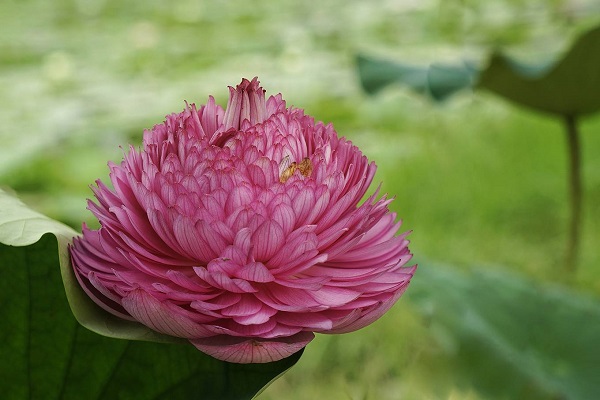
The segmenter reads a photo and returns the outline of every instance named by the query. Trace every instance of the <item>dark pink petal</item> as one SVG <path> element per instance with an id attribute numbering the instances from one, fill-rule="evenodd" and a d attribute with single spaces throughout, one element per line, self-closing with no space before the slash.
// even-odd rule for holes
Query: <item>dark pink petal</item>
<path id="1" fill-rule="evenodd" d="M 169 282 L 165 283 L 157 282 L 153 282 L 148 287 L 144 286 L 145 289 L 155 289 L 151 292 L 155 294 L 160 293 L 164 295 L 160 299 L 161 301 L 168 300 L 166 299 L 184 303 L 189 303 L 203 297 L 209 299 L 213 298 L 214 295 L 210 296 L 198 294 L 198 293 L 185 290 L 181 287 L 174 285 Z"/>
<path id="2" fill-rule="evenodd" d="M 141 244 L 133 240 L 124 232 L 119 232 L 118 236 L 122 242 L 123 248 L 128 249 L 129 252 L 141 257 L 141 258 L 163 265 L 183 265 L 187 264 L 180 259 L 182 258 L 177 258 L 169 252 L 166 254 L 155 251 L 150 247 L 145 247 Z"/>
<path id="3" fill-rule="evenodd" d="M 364 242 L 379 243 L 387 241 L 393 238 L 393 237 L 399 229 L 402 223 L 400 222 L 395 223 L 396 215 L 395 213 L 388 213 L 383 216 L 379 221 L 367 231 L 365 236 L 363 239 Z M 406 237 L 407 233 L 402 235 L 402 237 Z"/>
<path id="4" fill-rule="evenodd" d="M 265 338 L 267 333 L 271 332 L 277 327 L 277 322 L 271 319 L 267 319 L 265 322 L 256 324 L 250 324 L 246 323 L 245 319 L 252 319 L 252 315 L 247 317 L 232 317 L 222 321 L 222 325 L 227 328 L 230 333 L 230 335 L 240 337 L 246 337 Z M 245 323 L 239 323 L 235 320 L 241 320 Z"/>
<path id="5" fill-rule="evenodd" d="M 280 311 L 297 312 L 318 311 L 323 310 L 328 308 L 328 306 L 321 303 L 304 290 L 272 285 L 262 291 L 255 292 L 255 296 L 265 304 L 274 309 Z"/>
<path id="6" fill-rule="evenodd" d="M 163 213 L 157 210 L 152 209 L 148 211 L 148 215 L 149 221 L 151 225 L 154 230 L 168 246 L 176 252 L 180 254 L 184 254 L 184 251 L 181 247 L 176 239 L 172 228 L 172 224 L 168 222 L 166 218 Z"/>
<path id="7" fill-rule="evenodd" d="M 256 312 L 258 313 L 248 315 L 238 316 L 230 316 L 235 323 L 246 326 L 253 326 L 262 325 L 270 321 L 270 317 L 267 313 Z M 261 331 L 256 333 L 256 336 L 264 337 L 265 332 L 261 330 Z M 270 329 L 266 330 L 270 332 Z"/>
<path id="8" fill-rule="evenodd" d="M 206 136 L 210 138 L 220 126 L 224 115 L 224 110 L 219 106 L 215 104 L 214 96 L 209 96 L 207 104 L 201 108 L 198 112 L 200 116 L 201 123 Z"/>
<path id="9" fill-rule="evenodd" d="M 329 192 L 324 192 L 316 201 L 313 208 L 308 215 L 306 219 L 306 223 L 312 223 L 316 220 L 321 217 L 322 214 L 326 211 L 330 204 L 330 196 Z"/>
<path id="10" fill-rule="evenodd" d="M 246 227 L 239 230 L 236 235 L 234 241 L 234 245 L 238 248 L 244 253 L 249 255 L 251 251 L 252 247 L 251 241 L 252 231 Z"/>
<path id="11" fill-rule="evenodd" d="M 190 303 L 190 306 L 196 309 L 201 310 L 209 310 L 213 311 L 217 310 L 221 310 L 225 308 L 238 303 L 243 296 L 237 293 L 232 293 L 224 292 L 213 297 L 209 298 L 204 301 L 198 299 Z"/>
<path id="12" fill-rule="evenodd" d="M 316 265 L 306 272 L 316 277 L 325 276 L 340 282 L 353 282 L 365 278 L 369 279 L 378 273 L 379 268 L 375 266 L 367 268 L 346 268 L 340 267 L 340 268 L 321 265 Z"/>
<path id="13" fill-rule="evenodd" d="M 320 257 L 317 250 L 318 241 L 316 235 L 312 231 L 315 227 L 303 227 L 289 235 L 285 244 L 269 261 L 269 266 L 273 274 L 278 274 L 290 270 L 309 259 Z"/>
<path id="14" fill-rule="evenodd" d="M 251 82 L 245 79 L 235 88 L 230 87 L 230 96 L 223 120 L 224 129 L 234 128 L 239 130 L 244 121 L 248 121 L 250 126 L 264 121 L 267 117 L 266 110 L 265 98 L 263 89 L 259 85 L 258 81 L 255 77 Z"/>
<path id="15" fill-rule="evenodd" d="M 272 216 L 273 220 L 277 222 L 282 228 L 285 235 L 289 235 L 294 228 L 296 224 L 296 215 L 293 208 L 289 204 L 281 203 L 273 207 Z"/>
<path id="16" fill-rule="evenodd" d="M 274 281 L 280 285 L 292 288 L 296 288 L 303 289 L 311 291 L 315 291 L 320 289 L 324 284 L 331 281 L 331 277 L 325 275 L 323 276 L 315 276 L 311 277 L 297 276 L 285 276 Z"/>
<path id="17" fill-rule="evenodd" d="M 214 233 L 215 232 L 219 239 L 221 238 L 224 240 L 222 241 L 219 240 L 219 244 L 214 248 L 221 250 L 224 248 L 227 243 L 233 242 L 235 234 L 233 230 L 226 224 L 219 220 L 217 220 L 210 223 L 210 227 Z"/>
<path id="18" fill-rule="evenodd" d="M 308 291 L 308 294 L 314 298 L 318 303 L 324 305 L 328 307 L 337 307 L 348 304 L 357 298 L 361 293 L 348 289 L 336 287 L 324 286 L 318 290 L 314 291 Z"/>
<path id="19" fill-rule="evenodd" d="M 197 293 L 202 293 L 206 291 L 212 287 L 199 279 L 194 279 L 195 275 L 189 276 L 180 271 L 176 270 L 168 270 L 166 273 L 166 277 L 176 284 L 187 290 L 193 291 Z"/>
<path id="20" fill-rule="evenodd" d="M 259 187 L 267 187 L 267 177 L 264 169 L 259 166 L 254 164 L 247 165 L 247 172 L 250 179 L 253 184 Z"/>
<path id="21" fill-rule="evenodd" d="M 400 237 L 396 237 L 389 241 L 371 246 L 366 246 L 352 250 L 347 251 L 330 258 L 327 265 L 343 267 L 350 264 L 354 267 L 361 268 L 376 265 L 387 265 L 399 259 L 403 249 L 406 245 L 405 240 Z"/>
<path id="22" fill-rule="evenodd" d="M 225 212 L 228 214 L 232 213 L 236 210 L 252 202 L 253 197 L 253 193 L 252 189 L 248 186 L 237 186 L 233 187 L 229 193 L 227 200 L 225 204 Z"/>
<path id="23" fill-rule="evenodd" d="M 209 235 L 203 234 L 201 235 L 193 222 L 188 217 L 180 216 L 174 221 L 173 228 L 174 236 L 183 253 L 187 255 L 188 257 L 199 261 L 200 262 L 207 262 L 217 256 L 218 254 L 209 244 L 204 238 Z M 204 230 L 210 229 L 203 225 Z"/>
<path id="24" fill-rule="evenodd" d="M 356 204 L 354 202 L 354 198 L 359 189 L 358 186 L 354 186 L 351 191 L 338 200 L 333 204 L 331 204 L 327 212 L 323 214 L 322 218 L 319 222 L 319 226 L 327 227 L 334 223 L 349 207 Z"/>
<path id="25" fill-rule="evenodd" d="M 354 321 L 337 327 L 329 332 L 322 332 L 325 333 L 345 333 L 354 331 L 362 328 L 372 323 L 381 317 L 384 313 L 388 311 L 404 292 L 408 286 L 408 281 L 399 290 L 392 294 L 390 296 L 387 300 L 379 302 L 375 305 L 367 308 L 361 312 L 361 316 Z"/>
<path id="26" fill-rule="evenodd" d="M 235 272 L 235 276 L 241 279 L 253 282 L 264 283 L 271 282 L 275 280 L 274 276 L 264 264 L 260 262 L 251 262 L 244 265 Z"/>
<path id="27" fill-rule="evenodd" d="M 279 312 L 276 317 L 277 321 L 286 325 L 293 326 L 299 326 L 301 327 L 320 331 L 333 329 L 333 321 L 321 313 L 320 312 L 314 313 L 306 313 L 298 314 L 300 313 Z"/>
<path id="28" fill-rule="evenodd" d="M 138 242 L 143 243 L 148 247 L 150 251 L 156 251 L 165 254 L 173 253 L 172 251 L 156 234 L 152 228 L 145 214 L 142 216 L 131 210 L 126 208 L 123 208 L 114 213 L 125 227 L 130 224 L 131 228 L 126 230 L 129 235 L 137 234 L 138 238 Z M 122 211 L 122 215 L 118 214 Z"/>
<path id="29" fill-rule="evenodd" d="M 280 224 L 272 220 L 267 220 L 262 223 L 254 233 L 251 240 L 254 246 L 254 259 L 261 261 L 268 261 L 282 246 L 285 242 L 284 232 Z"/>
<path id="30" fill-rule="evenodd" d="M 355 247 L 361 240 L 364 235 L 364 232 L 356 236 L 351 234 L 354 232 L 346 231 L 337 242 L 330 246 L 326 250 L 328 255 L 329 255 L 328 259 L 332 260 L 336 260 L 336 258 L 339 254 L 343 254 L 349 250 Z M 361 267 L 360 265 L 356 265 L 356 263 L 353 262 L 342 265 L 345 267 L 350 268 L 357 267 Z"/>
<path id="31" fill-rule="evenodd" d="M 129 314 L 145 325 L 161 333 L 173 336 L 190 339 L 206 337 L 213 334 L 183 315 L 177 308 L 169 303 L 160 301 L 139 288 L 130 292 L 127 296 L 122 299 L 122 304 Z"/>
<path id="32" fill-rule="evenodd" d="M 208 247 L 211 251 L 210 255 L 211 254 L 219 255 L 227 246 L 227 242 L 223 236 L 216 230 L 205 220 L 199 220 L 195 225 L 197 233 L 204 243 L 208 243 Z"/>
<path id="33" fill-rule="evenodd" d="M 312 251 L 306 251 L 300 256 L 286 264 L 282 265 L 278 268 L 271 272 L 278 274 L 278 275 L 289 274 L 297 275 L 305 272 L 314 266 L 323 263 L 327 260 L 328 254 L 318 254 L 316 250 Z M 309 290 L 308 286 L 303 288 Z"/>
<path id="34" fill-rule="evenodd" d="M 292 206 L 294 210 L 296 217 L 296 222 L 297 226 L 299 226 L 307 223 L 308 216 L 315 206 L 316 199 L 313 191 L 309 190 L 302 190 L 293 200 Z"/>
<path id="35" fill-rule="evenodd" d="M 279 95 L 269 97 L 266 103 L 267 115 L 267 117 L 269 117 L 276 113 L 282 112 L 285 110 L 286 106 L 286 102 L 282 99 L 282 94 L 277 94 Z"/>
<path id="36" fill-rule="evenodd" d="M 288 336 L 292 336 L 303 331 L 307 331 L 309 330 L 302 327 L 296 326 L 292 326 L 280 323 L 276 323 L 274 327 L 270 330 L 262 333 L 261 337 L 267 339 L 284 337 Z M 269 321 L 274 321 L 275 319 L 274 317 Z"/>
<path id="37" fill-rule="evenodd" d="M 314 338 L 314 334 L 310 332 L 301 332 L 293 336 L 270 339 L 239 338 L 222 335 L 210 338 L 191 340 L 191 343 L 201 351 L 220 360 L 235 363 L 264 363 L 277 361 L 290 356 L 305 347 Z"/>
<path id="38" fill-rule="evenodd" d="M 246 316 L 253 315 L 257 313 L 261 310 L 262 306 L 262 302 L 258 301 L 254 296 L 250 295 L 241 295 L 239 301 L 221 310 L 222 315 L 227 316 Z"/>
<path id="39" fill-rule="evenodd" d="M 342 305 L 335 308 L 336 311 L 340 311 L 347 312 L 351 310 L 361 310 L 379 303 L 383 300 L 387 299 L 391 296 L 391 292 L 383 292 L 376 296 L 368 296 L 360 297 L 345 305 Z"/>
<path id="40" fill-rule="evenodd" d="M 73 262 L 76 271 L 83 271 L 85 276 L 91 270 L 101 272 L 106 272 L 110 273 L 116 265 L 110 256 L 103 248 L 101 242 L 101 235 L 99 231 L 91 231 L 84 224 L 83 231 L 85 240 L 80 237 L 75 238 L 71 249 L 72 257 L 78 262 Z"/>
<path id="41" fill-rule="evenodd" d="M 87 295 L 99 306 L 110 313 L 118 317 L 128 320 L 134 320 L 122 307 L 119 302 L 116 302 L 110 299 L 114 298 L 114 294 L 110 291 L 92 275 L 92 280 L 89 275 L 94 273 L 90 272 L 87 276 L 77 273 L 75 274 L 78 282 Z M 96 284 L 100 289 L 96 288 Z"/>
<path id="42" fill-rule="evenodd" d="M 259 291 L 248 282 L 244 280 L 229 277 L 227 274 L 214 270 L 209 272 L 205 267 L 193 267 L 193 269 L 202 280 L 216 288 L 234 293 L 253 293 Z"/>

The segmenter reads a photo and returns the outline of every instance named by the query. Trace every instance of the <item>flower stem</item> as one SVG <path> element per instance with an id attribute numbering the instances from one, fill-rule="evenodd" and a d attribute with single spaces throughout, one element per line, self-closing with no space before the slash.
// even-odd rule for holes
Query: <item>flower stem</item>
<path id="1" fill-rule="evenodd" d="M 565 124 L 569 157 L 569 182 L 570 202 L 571 212 L 567 243 L 565 268 L 570 272 L 575 272 L 577 268 L 579 248 L 581 224 L 581 213 L 582 191 L 580 141 L 576 116 L 565 116 Z"/>

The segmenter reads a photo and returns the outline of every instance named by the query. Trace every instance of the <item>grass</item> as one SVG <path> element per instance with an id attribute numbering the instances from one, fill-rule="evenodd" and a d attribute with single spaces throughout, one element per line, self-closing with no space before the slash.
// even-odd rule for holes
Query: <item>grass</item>
<path id="1" fill-rule="evenodd" d="M 575 277 L 565 275 L 563 268 L 568 211 L 565 137 L 560 122 L 512 106 L 484 93 L 462 94 L 440 106 L 393 87 L 376 97 L 368 97 L 359 90 L 353 56 L 360 51 L 424 62 L 468 54 L 479 58 L 487 45 L 500 44 L 533 48 L 534 55 L 545 55 L 545 47 L 535 46 L 579 30 L 599 15 L 591 2 L 581 2 L 580 8 L 562 13 L 561 3 L 528 2 L 527 14 L 519 12 L 520 1 L 499 1 L 502 14 L 478 5 L 442 6 L 442 2 L 403 3 L 383 2 L 380 7 L 337 1 L 319 5 L 286 1 L 276 8 L 253 2 L 182 2 L 173 8 L 155 0 L 133 8 L 117 1 L 5 2 L 0 7 L 0 85 L 0 116 L 5 127 L 0 131 L 0 185 L 12 186 L 30 205 L 79 229 L 82 220 L 94 224 L 90 213 L 85 210 L 85 198 L 92 195 L 87 186 L 99 178 L 107 180 L 106 160 L 119 161 L 126 143 L 140 145 L 142 130 L 162 121 L 163 115 L 181 110 L 185 100 L 202 104 L 210 93 L 223 105 L 227 86 L 237 84 L 241 78 L 258 75 L 269 93 L 281 91 L 290 104 L 301 107 L 317 119 L 333 122 L 338 132 L 352 140 L 380 166 L 375 180 L 383 182 L 382 190 L 396 197 L 392 205 L 410 234 L 415 260 L 425 269 L 431 259 L 462 269 L 477 267 L 509 269 L 539 281 L 558 282 L 595 295 L 600 294 L 600 257 L 595 248 L 600 239 L 600 156 L 600 118 L 592 118 L 582 123 L 584 190 L 584 227 L 579 270 Z M 300 363 L 265 392 L 260 399 L 320 399 L 477 398 L 469 387 L 441 381 L 433 385 L 426 379 L 433 369 L 453 368 L 441 354 L 451 346 L 451 339 L 429 328 L 426 320 L 412 309 L 409 292 L 383 319 L 359 332 L 341 336 L 320 336 L 308 347 Z"/>

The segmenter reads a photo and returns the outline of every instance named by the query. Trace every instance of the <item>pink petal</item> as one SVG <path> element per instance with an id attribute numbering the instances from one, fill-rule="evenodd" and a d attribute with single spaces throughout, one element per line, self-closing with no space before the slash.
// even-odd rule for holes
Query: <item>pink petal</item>
<path id="1" fill-rule="evenodd" d="M 271 319 L 267 319 L 265 322 L 256 324 L 250 324 L 246 323 L 246 318 L 252 320 L 252 315 L 247 317 L 234 317 L 230 319 L 222 320 L 222 325 L 228 329 L 229 335 L 237 337 L 267 338 L 267 334 L 275 329 L 277 325 L 277 322 Z M 238 323 L 235 319 L 243 320 L 243 323 Z M 299 332 L 297 331 L 293 333 Z"/>
<path id="2" fill-rule="evenodd" d="M 292 207 L 286 203 L 282 203 L 274 207 L 272 215 L 273 220 L 277 222 L 281 226 L 283 230 L 285 235 L 288 235 L 294 228 L 296 224 L 296 215 Z"/>
<path id="3" fill-rule="evenodd" d="M 214 251 L 204 238 L 198 231 L 194 223 L 187 217 L 180 216 L 174 221 L 173 228 L 174 236 L 184 252 L 188 257 L 199 261 L 205 263 L 218 256 L 218 253 Z"/>
<path id="4" fill-rule="evenodd" d="M 224 273 L 216 271 L 209 271 L 203 267 L 192 267 L 197 276 L 209 284 L 216 288 L 235 293 L 250 293 L 257 292 L 259 289 L 254 288 L 250 283 L 244 280 L 229 277 Z"/>
<path id="5" fill-rule="evenodd" d="M 270 285 L 261 291 L 255 293 L 255 296 L 261 301 L 270 307 L 278 311 L 301 312 L 308 312 L 324 310 L 329 307 L 318 301 L 312 296 L 304 290 L 285 287 L 281 286 Z"/>
<path id="6" fill-rule="evenodd" d="M 254 245 L 254 258 L 259 261 L 267 261 L 282 247 L 285 242 L 284 232 L 281 226 L 275 221 L 271 220 L 267 220 L 259 226 L 252 236 L 252 242 Z"/>
<path id="7" fill-rule="evenodd" d="M 204 299 L 209 301 L 203 301 L 200 299 L 194 301 L 190 303 L 190 306 L 198 310 L 208 310 L 212 311 L 221 310 L 235 304 L 239 302 L 242 296 L 237 293 L 230 293 L 226 292 L 212 298 Z"/>
<path id="8" fill-rule="evenodd" d="M 118 302 L 111 301 L 114 295 L 104 287 L 104 285 L 97 280 L 92 275 L 93 283 L 89 276 L 83 276 L 79 273 L 75 273 L 76 278 L 84 292 L 99 306 L 106 311 L 120 318 L 128 320 L 135 320 L 129 315 L 128 315 Z M 90 274 L 94 274 L 91 271 Z"/>
<path id="9" fill-rule="evenodd" d="M 151 295 L 141 289 L 137 289 L 130 292 L 127 296 L 122 299 L 122 304 L 126 311 L 137 320 L 154 330 L 168 335 L 190 339 L 212 336 L 212 332 L 195 323 L 178 311 L 178 307 L 173 306 L 168 302 L 161 302 Z"/>
<path id="10" fill-rule="evenodd" d="M 259 312 L 262 307 L 262 303 L 255 298 L 254 296 L 250 295 L 242 295 L 239 301 L 221 310 L 221 313 L 225 316 L 247 316 L 255 314 Z"/>
<path id="11" fill-rule="evenodd" d="M 299 195 L 294 198 L 293 203 L 293 207 L 296 217 L 296 221 L 298 225 L 306 224 L 307 218 L 312 210 L 314 209 L 316 200 L 313 191 L 309 190 L 302 190 Z"/>
<path id="12" fill-rule="evenodd" d="M 235 276 L 241 279 L 254 282 L 264 283 L 271 282 L 275 280 L 274 276 L 264 264 L 259 262 L 252 262 L 245 265 L 237 271 L 235 272 Z"/>
<path id="13" fill-rule="evenodd" d="M 321 276 L 314 276 L 310 277 L 300 276 L 286 276 L 276 279 L 275 282 L 283 286 L 302 289 L 311 291 L 315 291 L 321 289 L 325 283 L 330 282 L 331 278 L 325 275 Z M 313 267 L 309 268 L 312 270 Z"/>
<path id="14" fill-rule="evenodd" d="M 263 168 L 258 166 L 254 164 L 247 165 L 247 172 L 253 184 L 260 187 L 267 187 L 267 178 Z"/>
<path id="15" fill-rule="evenodd" d="M 332 329 L 333 325 L 333 321 L 325 316 L 321 313 L 299 313 L 279 312 L 276 317 L 277 322 L 280 323 L 291 326 L 298 326 L 307 329 L 315 330 L 319 331 Z"/>
<path id="16" fill-rule="evenodd" d="M 274 114 L 279 112 L 283 112 L 285 110 L 286 106 L 286 102 L 282 99 L 282 96 L 283 95 L 279 94 L 275 96 L 270 96 L 266 103 L 267 112 L 267 116 L 269 117 Z"/>
<path id="17" fill-rule="evenodd" d="M 252 246 L 251 239 L 252 233 L 249 228 L 246 227 L 239 230 L 236 235 L 234 239 L 234 245 L 242 251 L 242 253 L 249 254 L 251 250 Z"/>
<path id="18" fill-rule="evenodd" d="M 236 323 L 245 326 L 261 326 L 266 323 L 270 322 L 270 319 L 268 315 L 260 313 L 250 315 L 242 316 L 231 316 L 230 318 Z M 263 330 L 257 333 L 257 336 L 263 336 Z"/>
<path id="19" fill-rule="evenodd" d="M 219 106 L 215 104 L 214 96 L 209 96 L 207 104 L 200 109 L 198 113 L 200 117 L 203 129 L 207 137 L 211 137 L 219 127 L 223 118 L 224 110 Z"/>
<path id="20" fill-rule="evenodd" d="M 225 204 L 225 213 L 230 214 L 236 210 L 246 205 L 251 203 L 253 199 L 253 192 L 251 188 L 247 186 L 235 186 L 231 191 L 228 196 L 227 200 Z"/>
<path id="21" fill-rule="evenodd" d="M 251 81 L 244 79 L 235 89 L 230 86 L 230 96 L 223 120 L 225 129 L 231 128 L 240 129 L 244 121 L 248 121 L 251 126 L 264 121 L 267 118 L 264 91 L 260 86 L 256 77 Z"/>
<path id="22" fill-rule="evenodd" d="M 180 271 L 176 270 L 168 270 L 166 273 L 166 277 L 174 283 L 180 286 L 185 289 L 192 291 L 201 293 L 212 287 L 194 276 L 189 276 Z M 214 297 L 215 295 L 211 296 Z"/>
<path id="23" fill-rule="evenodd" d="M 305 347 L 314 337 L 313 332 L 301 332 L 292 336 L 272 339 L 250 338 L 240 338 L 222 335 L 204 339 L 191 340 L 191 343 L 201 351 L 211 356 L 220 360 L 235 363 L 265 363 L 277 361 L 290 356 Z"/>
<path id="24" fill-rule="evenodd" d="M 348 304 L 360 296 L 360 292 L 353 291 L 353 290 L 335 287 L 328 286 L 324 286 L 320 289 L 315 291 L 309 291 L 308 293 L 320 304 L 324 305 L 328 307 L 336 307 Z"/>
<path id="25" fill-rule="evenodd" d="M 407 281 L 406 284 L 399 290 L 391 295 L 388 299 L 366 309 L 361 312 L 361 316 L 354 321 L 337 327 L 328 332 L 323 333 L 345 333 L 354 331 L 362 328 L 372 323 L 381 317 L 384 313 L 388 311 L 401 296 L 409 285 Z"/>

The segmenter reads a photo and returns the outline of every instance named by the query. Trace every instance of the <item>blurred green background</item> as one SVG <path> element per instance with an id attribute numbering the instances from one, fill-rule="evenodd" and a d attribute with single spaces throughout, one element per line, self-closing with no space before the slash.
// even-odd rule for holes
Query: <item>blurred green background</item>
<path id="1" fill-rule="evenodd" d="M 481 61 L 497 46 L 526 61 L 545 61 L 562 52 L 579 33 L 600 23 L 600 5 L 594 0 L 502 0 L 489 2 L 471 0 L 305 1 L 220 1 L 136 2 L 79 0 L 33 1 L 2 0 L 0 14 L 0 185 L 12 187 L 29 205 L 80 230 L 82 220 L 96 226 L 84 200 L 92 195 L 88 186 L 99 178 L 107 182 L 107 160 L 119 162 L 127 144 L 140 145 L 143 130 L 163 121 L 165 114 L 182 111 L 185 100 L 202 105 L 210 93 L 224 106 L 230 86 L 258 75 L 268 94 L 282 93 L 288 104 L 300 107 L 320 121 L 333 122 L 337 132 L 355 142 L 379 167 L 375 182 L 383 182 L 383 191 L 397 197 L 391 206 L 411 231 L 411 248 L 420 267 L 414 279 L 436 273 L 438 263 L 469 278 L 472 270 L 510 271 L 529 282 L 547 285 L 595 302 L 600 294 L 600 225 L 600 116 L 582 121 L 584 201 L 580 264 L 575 276 L 567 276 L 563 267 L 568 213 L 567 158 L 563 128 L 559 121 L 523 110 L 483 92 L 463 93 L 438 106 L 397 86 L 370 98 L 360 90 L 355 58 L 358 53 L 421 64 L 466 58 Z M 339 336 L 317 336 L 296 367 L 266 390 L 259 399 L 477 399 L 486 397 L 475 382 L 456 373 L 456 353 L 447 332 L 441 335 L 423 309 L 423 303 L 411 300 L 411 286 L 399 303 L 381 320 L 360 332 Z M 436 277 L 452 291 L 452 278 Z"/>

